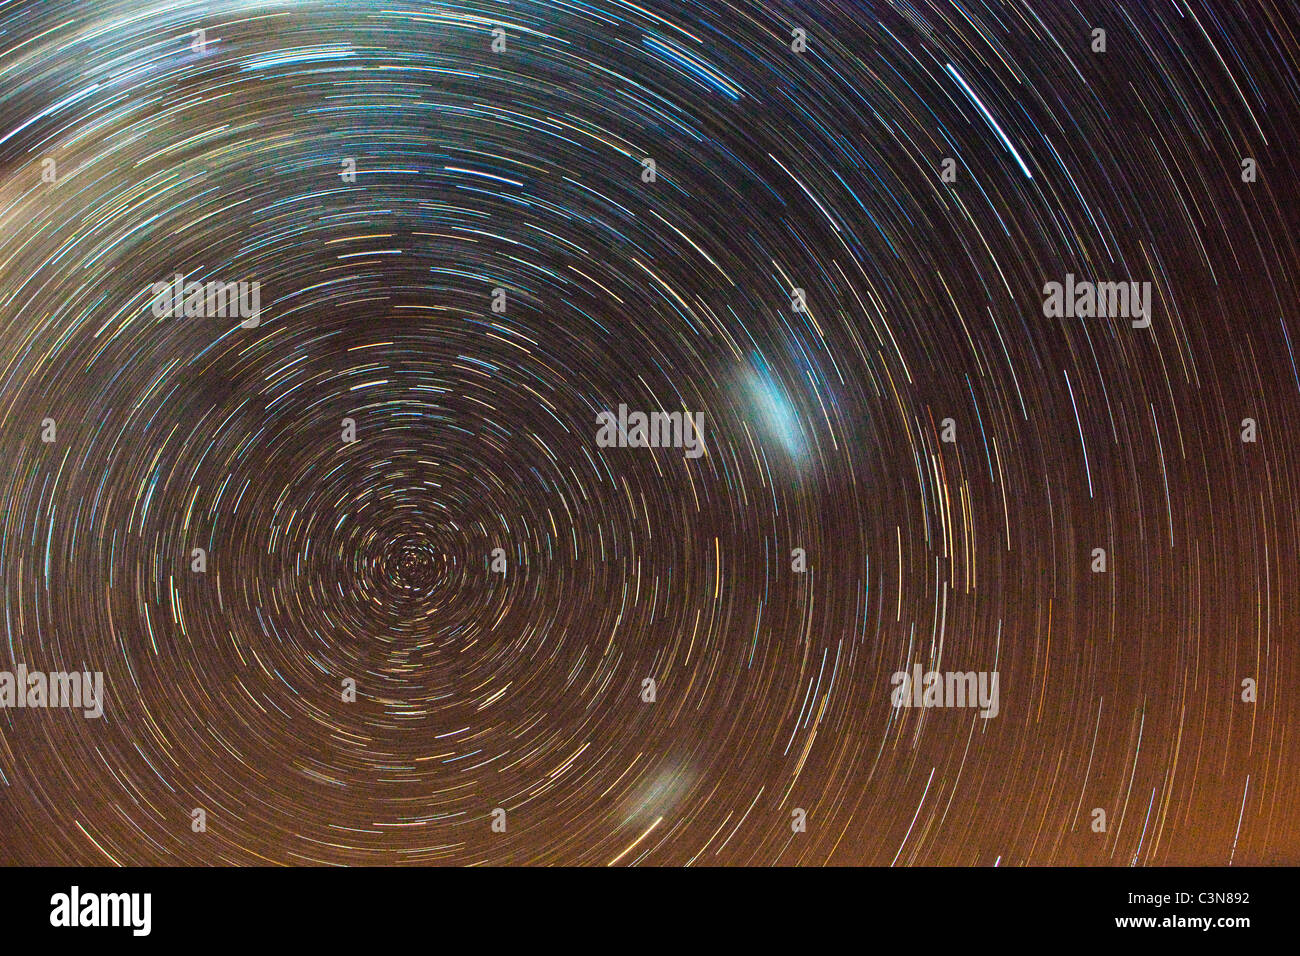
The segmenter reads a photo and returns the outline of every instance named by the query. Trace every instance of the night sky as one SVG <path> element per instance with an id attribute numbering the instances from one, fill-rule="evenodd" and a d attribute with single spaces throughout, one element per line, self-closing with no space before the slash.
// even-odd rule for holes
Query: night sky
<path id="1" fill-rule="evenodd" d="M 0 670 L 103 672 L 104 716 L 58 707 L 0 709 L 0 864 L 1142 865 L 1300 863 L 1300 370 L 1300 8 L 1273 0 L 644 2 L 9 0 L 0 9 Z M 968 707 L 894 707 L 890 675 L 915 668 L 1000 675 L 996 716 Z M 703 451 L 598 444 L 598 415 L 619 409 L 701 415 Z M 1070 281 L 1150 283 L 1149 325 L 1127 315 L 1045 315 L 1045 286 Z M 153 284 L 259 282 L 259 318 L 153 314 Z"/>

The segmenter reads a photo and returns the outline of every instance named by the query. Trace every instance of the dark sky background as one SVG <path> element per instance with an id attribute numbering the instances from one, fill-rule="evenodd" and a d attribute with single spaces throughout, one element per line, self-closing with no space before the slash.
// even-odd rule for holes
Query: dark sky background
<path id="1" fill-rule="evenodd" d="M 1300 9 L 1276 2 L 904 2 L 160 2 L 0 2 L 0 669 L 103 671 L 107 712 L 0 709 L 0 863 L 19 864 L 1137 865 L 1300 863 L 1298 703 L 1300 404 L 1296 157 Z M 892 708 L 890 675 L 913 668 L 1000 673 L 1000 711 Z M 597 446 L 597 413 L 618 407 L 703 413 L 705 453 Z M 261 320 L 152 316 L 149 286 L 179 273 L 194 281 L 260 281 Z M 1044 318 L 1044 283 L 1089 280 L 1152 283 L 1150 328 L 1121 317 Z"/>

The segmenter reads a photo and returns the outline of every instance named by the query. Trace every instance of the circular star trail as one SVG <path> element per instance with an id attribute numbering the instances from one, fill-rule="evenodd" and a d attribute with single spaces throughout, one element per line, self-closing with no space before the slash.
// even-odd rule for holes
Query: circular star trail
<path id="1" fill-rule="evenodd" d="M 318 2 L 19 2 L 0 5 L 0 574 L 5 600 L 0 670 L 103 673 L 104 716 L 59 706 L 0 709 L 0 861 L 23 864 L 635 864 L 1112 865 L 1300 862 L 1295 696 L 1300 470 L 1295 154 L 1300 12 L 1280 2 L 1097 6 L 1038 2 Z M 893 677 L 915 670 L 998 675 L 996 708 L 895 706 Z M 598 442 L 601 414 L 620 410 L 699 416 L 701 448 Z M 1049 283 L 1136 283 L 1151 293 L 1147 317 L 1046 309 Z M 257 314 L 157 314 L 155 295 L 185 283 L 250 283 Z"/>

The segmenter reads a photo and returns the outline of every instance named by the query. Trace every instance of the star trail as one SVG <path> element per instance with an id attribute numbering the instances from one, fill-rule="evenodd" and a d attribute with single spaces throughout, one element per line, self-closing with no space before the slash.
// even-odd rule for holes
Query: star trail
<path id="1" fill-rule="evenodd" d="M 1300 380 L 1290 328 L 1300 322 L 1299 8 L 1284 2 L 991 0 L 446 0 L 4 0 L 0 7 L 0 578 L 4 596 L 0 691 L 0 863 L 32 866 L 265 865 L 1226 865 L 1299 863 Z"/>

